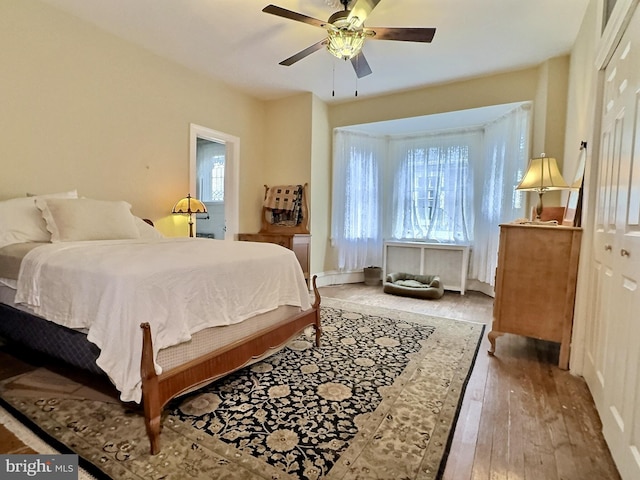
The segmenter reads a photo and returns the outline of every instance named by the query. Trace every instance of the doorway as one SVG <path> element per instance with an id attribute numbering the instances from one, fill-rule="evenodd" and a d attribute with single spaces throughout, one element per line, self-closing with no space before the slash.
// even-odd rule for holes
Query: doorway
<path id="1" fill-rule="evenodd" d="M 207 206 L 208 216 L 199 214 L 195 221 L 196 236 L 220 239 L 228 239 L 233 240 L 238 230 L 238 216 L 239 182 L 238 176 L 239 150 L 239 139 L 235 137 L 197 125 L 190 124 L 190 191 Z"/>

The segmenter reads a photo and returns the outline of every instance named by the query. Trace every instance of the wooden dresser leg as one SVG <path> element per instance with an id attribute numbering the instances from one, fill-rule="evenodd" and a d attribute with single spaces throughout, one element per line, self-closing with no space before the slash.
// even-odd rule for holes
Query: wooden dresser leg
<path id="1" fill-rule="evenodd" d="M 488 354 L 493 356 L 495 352 L 496 342 L 496 338 L 504 334 L 501 332 L 495 331 L 493 330 L 488 333 L 488 339 L 491 345 L 489 351 L 488 349 Z"/>

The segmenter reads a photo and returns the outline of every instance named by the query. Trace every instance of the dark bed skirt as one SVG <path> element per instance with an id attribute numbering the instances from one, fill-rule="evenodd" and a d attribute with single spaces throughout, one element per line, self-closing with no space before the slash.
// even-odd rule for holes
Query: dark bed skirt
<path id="1" fill-rule="evenodd" d="M 7 305 L 0 303 L 0 335 L 8 340 L 25 346 L 31 349 L 51 356 L 72 365 L 94 373 L 105 374 L 95 363 L 100 351 L 98 347 L 87 340 L 86 334 L 57 324 Z"/>

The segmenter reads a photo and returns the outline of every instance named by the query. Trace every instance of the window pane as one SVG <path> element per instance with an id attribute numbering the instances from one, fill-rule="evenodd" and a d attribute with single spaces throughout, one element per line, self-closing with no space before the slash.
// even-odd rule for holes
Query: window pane
<path id="1" fill-rule="evenodd" d="M 198 138 L 197 143 L 196 161 L 197 165 L 197 174 L 196 197 L 205 202 L 224 202 L 224 176 L 226 148 L 224 144 L 200 138 Z"/>
<path id="2" fill-rule="evenodd" d="M 216 160 L 211 170 L 211 192 L 209 201 L 215 201 L 220 202 L 224 201 L 224 157 L 222 161 Z"/>

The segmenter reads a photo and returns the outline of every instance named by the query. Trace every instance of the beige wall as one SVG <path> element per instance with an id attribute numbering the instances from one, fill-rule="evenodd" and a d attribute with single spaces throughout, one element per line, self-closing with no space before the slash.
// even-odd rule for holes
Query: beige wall
<path id="1" fill-rule="evenodd" d="M 543 153 L 547 156 L 556 158 L 559 168 L 563 171 L 564 159 L 564 135 L 566 124 L 567 95 L 570 59 L 569 55 L 551 59 L 541 64 L 538 70 L 539 79 L 534 104 L 532 142 L 531 156 L 538 157 Z M 558 191 L 544 193 L 544 205 L 548 206 L 557 205 L 562 205 L 562 194 Z M 536 195 L 532 193 L 528 196 L 530 201 L 537 199 Z"/>
<path id="2" fill-rule="evenodd" d="M 165 234 L 182 235 L 187 231 L 184 217 L 170 216 L 172 204 L 188 192 L 189 158 L 189 124 L 194 123 L 239 137 L 241 162 L 240 229 L 252 223 L 255 217 L 254 205 L 243 201 L 261 188 L 264 181 L 261 157 L 264 140 L 264 104 L 221 83 L 199 75 L 106 33 L 89 24 L 36 1 L 4 0 L 0 3 L 0 102 L 3 111 L 0 117 L 0 198 L 65 190 L 77 188 L 81 195 L 103 199 L 124 199 L 131 203 L 135 214 L 153 219 Z"/>
<path id="3" fill-rule="evenodd" d="M 240 138 L 240 231 L 258 231 L 263 184 L 309 182 L 313 273 L 335 269 L 329 238 L 331 209 L 331 134 L 334 127 L 439 113 L 537 99 L 544 86 L 544 99 L 553 99 L 553 119 L 543 112 L 545 140 L 553 133 L 555 143 L 563 147 L 562 130 L 554 122 L 564 122 L 555 110 L 564 102 L 560 79 L 567 59 L 553 59 L 543 66 L 373 98 L 364 98 L 329 106 L 310 94 L 301 94 L 275 101 L 261 102 L 228 86 L 193 72 L 106 33 L 93 26 L 36 1 L 6 0 L 0 2 L 0 42 L 11 47 L 0 49 L 1 88 L 0 151 L 3 172 L 0 181 L 0 198 L 77 188 L 81 195 L 97 198 L 124 199 L 132 203 L 134 214 L 154 219 L 163 233 L 176 236 L 186 233 L 185 218 L 169 215 L 172 204 L 189 190 L 189 123 L 193 123 Z"/>
<path id="4" fill-rule="evenodd" d="M 264 193 L 264 185 L 303 184 L 311 184 L 311 154 L 312 132 L 313 95 L 309 93 L 303 93 L 279 100 L 266 102 L 265 131 L 265 143 L 261 159 L 264 165 L 262 182 L 260 190 L 256 192 L 253 201 L 256 211 L 261 211 L 261 204 Z M 260 220 L 258 216 L 251 232 L 257 232 L 260 227 Z M 310 208 L 311 203 L 308 198 L 307 203 Z"/>
<path id="5" fill-rule="evenodd" d="M 330 110 L 330 117 L 332 128 L 357 124 L 420 116 L 523 101 L 534 100 L 538 83 L 538 67 L 513 72 L 467 80 L 368 99 L 361 99 L 332 106 Z"/>
<path id="6" fill-rule="evenodd" d="M 532 143 L 532 155 L 538 156 L 542 153 L 556 158 L 561 168 L 564 157 L 564 133 L 566 125 L 566 111 L 570 56 L 563 56 L 548 60 L 541 65 L 538 70 L 539 79 L 537 92 L 534 101 L 534 125 Z"/>
<path id="7" fill-rule="evenodd" d="M 573 177 L 577 167 L 579 148 L 581 141 L 588 141 L 588 152 L 593 151 L 594 143 L 591 137 L 594 129 L 596 113 L 596 103 L 594 99 L 598 96 L 597 73 L 595 68 L 596 46 L 599 34 L 602 13 L 598 0 L 592 0 L 589 5 L 570 57 L 570 66 L 568 84 L 567 107 L 567 119 L 565 133 L 565 149 L 564 174 L 569 179 Z"/>
<path id="8" fill-rule="evenodd" d="M 332 146 L 332 131 L 329 124 L 328 115 L 329 110 L 327 105 L 314 96 L 312 124 L 312 141 L 311 174 L 312 181 L 310 193 L 311 202 L 314 206 L 311 217 L 312 246 L 311 273 L 320 273 L 328 270 L 332 267 L 327 262 L 330 246 L 329 242 L 330 232 L 330 209 L 326 207 L 331 204 Z"/>
<path id="9" fill-rule="evenodd" d="M 311 273 L 317 273 L 325 271 L 325 254 L 329 233 L 330 217 L 327 209 L 322 207 L 329 204 L 331 161 L 331 130 L 328 123 L 328 106 L 312 94 L 306 93 L 267 103 L 266 116 L 266 132 L 264 181 L 266 185 L 296 183 L 308 183 L 307 198 L 310 209 L 309 229 L 312 234 L 311 255 Z M 259 209 L 261 197 L 255 202 Z"/>
<path id="10" fill-rule="evenodd" d="M 593 231 L 596 197 L 597 166 L 593 163 L 597 155 L 593 153 L 599 149 L 598 137 L 594 137 L 594 132 L 598 128 L 600 112 L 596 99 L 601 97 L 600 89 L 599 74 L 595 66 L 602 14 L 601 6 L 599 0 L 592 0 L 587 9 L 571 55 L 567 107 L 567 123 L 565 135 L 565 155 L 564 172 L 565 178 L 570 179 L 575 175 L 579 153 L 580 142 L 587 141 L 585 177 L 584 181 L 582 223 L 583 231 L 572 337 L 572 347 L 570 363 L 572 372 L 576 374 L 582 374 L 584 363 L 584 350 L 585 335 L 589 319 L 588 305 L 589 289 L 588 283 L 591 265 Z"/>

